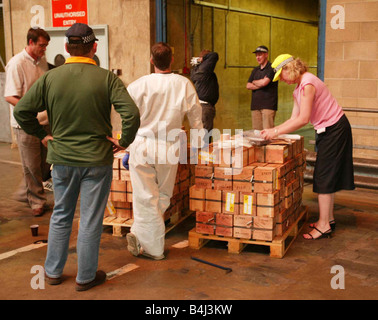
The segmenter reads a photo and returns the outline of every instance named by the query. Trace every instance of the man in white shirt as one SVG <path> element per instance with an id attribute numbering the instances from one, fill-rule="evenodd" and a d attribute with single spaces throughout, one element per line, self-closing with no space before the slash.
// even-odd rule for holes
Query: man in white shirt
<path id="1" fill-rule="evenodd" d="M 166 43 L 161 42 L 154 45 L 151 50 L 151 62 L 154 66 L 155 73 L 140 78 L 128 86 L 128 92 L 135 102 L 139 109 L 141 118 L 141 124 L 135 140 L 130 147 L 130 175 L 133 188 L 133 207 L 134 221 L 130 231 L 127 235 L 128 249 L 135 257 L 140 254 L 156 260 L 164 259 L 165 227 L 163 215 L 170 204 L 177 172 L 178 158 L 174 156 L 174 149 L 185 115 L 187 115 L 191 128 L 202 129 L 202 109 L 195 89 L 191 81 L 184 77 L 171 72 L 171 65 L 173 61 L 172 50 Z"/>
<path id="2" fill-rule="evenodd" d="M 11 124 L 16 137 L 23 168 L 24 179 L 14 197 L 17 200 L 27 202 L 31 207 L 33 216 L 39 216 L 43 214 L 45 209 L 46 199 L 42 181 L 48 179 L 49 166 L 46 162 L 46 158 L 47 150 L 38 138 L 24 132 L 13 117 L 13 109 L 38 78 L 48 70 L 48 64 L 45 57 L 46 48 L 50 40 L 48 33 L 44 29 L 36 28 L 30 28 L 27 34 L 27 46 L 22 51 L 11 58 L 6 67 L 6 82 L 4 92 L 5 100 L 10 104 Z M 42 113 L 37 116 L 43 126 L 48 124 L 46 114 Z"/>

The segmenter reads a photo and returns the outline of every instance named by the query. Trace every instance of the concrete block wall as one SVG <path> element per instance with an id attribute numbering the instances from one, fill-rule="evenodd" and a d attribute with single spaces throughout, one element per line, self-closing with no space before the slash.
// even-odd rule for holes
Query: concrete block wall
<path id="1" fill-rule="evenodd" d="M 128 1 L 120 0 L 109 0 L 105 1 L 97 0 L 88 0 L 88 24 L 93 26 L 100 25 L 108 25 L 109 35 L 109 69 L 121 69 L 123 73 L 119 76 L 126 86 L 133 81 L 142 76 L 150 73 L 151 69 L 150 58 L 150 51 L 152 32 L 150 27 L 154 17 L 151 13 L 151 0 Z M 32 19 L 36 15 L 32 11 L 33 6 L 37 5 L 43 8 L 45 29 L 52 26 L 51 0 L 13 0 L 9 1 L 3 1 L 4 7 L 4 19 L 6 50 L 6 64 L 14 54 L 19 52 L 25 47 L 27 30 L 30 28 Z M 114 130 L 120 130 L 121 126 L 121 121 L 118 113 L 112 111 L 112 122 Z M 1 117 L 6 116 L 1 112 Z"/>
<path id="2" fill-rule="evenodd" d="M 343 108 L 352 126 L 354 145 L 354 157 L 378 160 L 378 1 L 372 0 L 327 0 L 327 6 L 325 60 L 325 82 Z"/>

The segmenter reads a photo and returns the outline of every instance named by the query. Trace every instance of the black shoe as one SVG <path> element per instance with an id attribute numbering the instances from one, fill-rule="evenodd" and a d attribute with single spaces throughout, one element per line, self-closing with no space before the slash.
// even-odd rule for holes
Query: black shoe
<path id="1" fill-rule="evenodd" d="M 335 220 L 333 220 L 329 221 L 329 222 L 332 232 L 335 231 L 336 227 L 336 223 Z M 315 228 L 316 224 L 314 223 L 312 223 L 308 226 L 311 228 Z"/>
<path id="2" fill-rule="evenodd" d="M 330 229 L 324 232 L 322 232 L 318 229 L 315 226 L 314 229 L 320 233 L 320 236 L 315 238 L 309 233 L 306 234 L 312 238 L 307 238 L 303 236 L 304 239 L 309 240 L 316 240 L 324 238 L 330 238 L 332 233 L 332 229 Z"/>
<path id="3" fill-rule="evenodd" d="M 94 287 L 95 286 L 102 284 L 106 281 L 106 274 L 104 271 L 100 270 L 99 269 L 96 273 L 96 275 L 95 279 L 88 283 L 84 284 L 80 284 L 76 283 L 75 291 L 85 291 L 90 289 Z"/>

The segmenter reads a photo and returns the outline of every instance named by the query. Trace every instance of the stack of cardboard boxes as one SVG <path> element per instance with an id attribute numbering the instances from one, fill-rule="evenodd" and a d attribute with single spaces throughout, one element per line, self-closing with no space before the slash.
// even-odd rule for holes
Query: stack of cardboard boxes
<path id="1" fill-rule="evenodd" d="M 190 210 L 196 211 L 196 232 L 206 234 L 238 238 L 271 241 L 277 236 L 283 235 L 288 227 L 295 222 L 299 214 L 303 190 L 303 173 L 305 169 L 305 155 L 302 136 L 297 139 L 287 139 L 273 140 L 268 144 L 259 146 L 255 145 L 238 147 L 232 143 L 215 143 L 210 146 L 208 151 L 200 153 L 198 163 L 195 167 L 195 184 L 190 187 Z"/>
<path id="2" fill-rule="evenodd" d="M 123 153 L 118 154 L 118 158 L 116 154 L 113 164 L 113 176 L 107 209 L 105 212 L 105 217 L 112 216 L 126 220 L 133 219 L 133 213 L 132 198 L 133 190 L 130 178 L 130 174 L 129 170 L 126 170 L 122 164 Z M 189 164 L 179 164 L 172 198 L 169 208 L 166 211 L 164 215 L 164 220 L 168 220 L 172 216 L 176 214 L 180 215 L 185 213 L 189 207 L 189 190 L 191 178 L 190 175 L 190 168 Z"/>

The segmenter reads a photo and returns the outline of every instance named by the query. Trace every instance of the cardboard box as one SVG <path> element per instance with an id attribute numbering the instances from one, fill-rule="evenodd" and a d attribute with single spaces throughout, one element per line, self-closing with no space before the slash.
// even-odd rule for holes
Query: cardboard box
<path id="1" fill-rule="evenodd" d="M 260 166 L 255 168 L 254 173 L 254 192 L 259 193 L 272 193 L 276 190 L 277 186 L 277 170 L 275 167 L 271 167 L 267 166 L 261 167 Z"/>
<path id="2" fill-rule="evenodd" d="M 195 168 L 195 183 L 197 187 L 207 189 L 211 189 L 213 188 L 214 168 L 215 167 L 209 166 L 197 165 Z"/>
<path id="3" fill-rule="evenodd" d="M 253 227 L 253 220 L 254 216 L 250 215 L 240 214 L 242 215 L 235 215 L 234 218 L 234 227 L 251 228 Z"/>
<path id="4" fill-rule="evenodd" d="M 252 237 L 254 240 L 271 241 L 274 239 L 275 235 L 275 229 L 271 230 L 265 230 L 253 229 L 253 232 Z"/>
<path id="5" fill-rule="evenodd" d="M 238 174 L 234 174 L 233 177 L 233 190 L 237 191 L 248 192 L 253 192 L 253 181 L 254 169 L 257 167 L 249 165 L 245 167 L 240 170 L 239 171 L 238 169 L 234 170 L 234 173 L 238 173 L 240 171 L 240 173 Z"/>
<path id="6" fill-rule="evenodd" d="M 273 217 L 280 213 L 281 207 L 281 206 L 282 205 L 278 204 L 274 206 L 257 206 L 256 209 L 256 215 L 262 217 Z"/>
<path id="7" fill-rule="evenodd" d="M 113 163 L 113 180 L 120 180 L 120 159 L 116 158 L 114 158 Z"/>
<path id="8" fill-rule="evenodd" d="M 286 146 L 287 148 L 282 148 L 282 152 L 287 153 L 286 154 L 286 157 L 283 157 L 284 161 L 279 163 L 283 163 L 293 157 L 293 148 L 297 148 L 293 146 L 293 140 L 287 139 L 276 139 L 272 141 L 268 146 L 279 146 L 283 147 Z M 276 159 L 280 158 L 280 155 L 279 155 L 281 152 L 278 152 L 279 149 L 275 149 L 276 151 L 276 155 L 274 155 L 279 157 Z"/>
<path id="9" fill-rule="evenodd" d="M 256 240 L 271 241 L 274 239 L 276 226 L 275 225 L 275 218 L 271 217 L 260 217 L 258 216 L 253 218 L 253 233 L 252 238 Z"/>
<path id="10" fill-rule="evenodd" d="M 210 212 L 221 212 L 222 208 L 222 190 L 219 190 L 205 189 L 205 198 L 206 196 L 205 205 L 205 211 Z"/>
<path id="11" fill-rule="evenodd" d="M 279 145 L 271 144 L 266 146 L 265 147 L 265 161 L 269 163 L 285 163 L 289 157 L 289 149 L 288 145 Z"/>
<path id="12" fill-rule="evenodd" d="M 197 211 L 196 214 L 196 222 L 198 222 L 208 224 L 215 224 L 215 217 L 216 219 L 215 213 L 211 212 L 203 212 Z"/>
<path id="13" fill-rule="evenodd" d="M 120 175 L 120 180 L 125 181 L 131 181 L 130 175 L 130 171 L 125 169 L 121 167 L 119 171 Z"/>
<path id="14" fill-rule="evenodd" d="M 228 141 L 222 142 L 218 142 L 213 144 L 214 148 L 213 147 L 214 163 L 216 164 L 220 167 L 227 167 L 231 168 L 232 166 L 232 141 L 230 140 Z"/>
<path id="15" fill-rule="evenodd" d="M 196 223 L 196 231 L 197 233 L 213 235 L 215 234 L 215 226 L 214 224 Z"/>
<path id="16" fill-rule="evenodd" d="M 285 196 L 284 201 L 284 207 L 286 208 L 290 208 L 292 206 L 293 202 L 293 195 L 291 194 L 287 196 Z"/>
<path id="17" fill-rule="evenodd" d="M 235 227 L 234 225 L 233 232 L 233 237 L 236 238 L 244 239 L 248 239 L 248 240 L 252 238 L 252 235 L 253 231 L 251 228 Z"/>
<path id="18" fill-rule="evenodd" d="M 179 192 L 184 192 L 186 189 L 187 191 L 190 186 L 190 179 L 188 178 L 185 180 L 181 180 L 179 183 Z"/>
<path id="19" fill-rule="evenodd" d="M 206 199 L 205 190 L 207 189 L 200 188 L 195 185 L 193 185 L 189 190 L 189 206 L 190 210 L 195 211 L 205 211 L 205 197 Z"/>
<path id="20" fill-rule="evenodd" d="M 240 192 L 240 203 L 239 214 L 246 214 L 254 216 L 256 215 L 256 197 L 255 193 L 252 193 Z"/>
<path id="21" fill-rule="evenodd" d="M 242 168 L 248 165 L 249 165 L 249 155 L 250 151 L 248 150 L 251 148 L 243 147 L 237 147 L 232 150 L 231 158 L 232 156 L 232 167 L 235 168 Z"/>
<path id="22" fill-rule="evenodd" d="M 215 234 L 219 236 L 228 237 L 232 237 L 233 235 L 233 227 L 224 226 L 218 225 L 216 225 L 215 230 Z"/>
<path id="23" fill-rule="evenodd" d="M 207 147 L 209 148 L 203 148 L 197 151 L 198 153 L 197 158 L 198 156 L 198 165 L 207 166 L 212 166 L 216 165 L 215 160 L 213 146 L 213 144 L 211 144 Z"/>
<path id="24" fill-rule="evenodd" d="M 124 219 L 131 219 L 133 218 L 133 214 L 132 203 L 128 202 L 123 202 L 113 201 L 113 205 L 116 212 L 116 217 Z"/>
<path id="25" fill-rule="evenodd" d="M 117 180 L 112 180 L 110 191 L 109 198 L 111 201 L 126 202 L 127 202 L 127 184 L 125 181 Z"/>
<path id="26" fill-rule="evenodd" d="M 269 166 L 267 165 L 263 167 L 259 166 L 254 169 L 254 180 L 257 182 L 265 182 L 263 181 L 271 182 L 275 182 L 277 178 L 277 168 L 275 167 Z"/>
<path id="27" fill-rule="evenodd" d="M 264 229 L 273 230 L 273 229 L 275 225 L 275 219 L 272 217 L 265 217 L 255 216 L 257 217 L 253 217 L 253 228 L 256 229 Z"/>
<path id="28" fill-rule="evenodd" d="M 260 163 L 265 163 L 266 161 L 265 153 L 266 151 L 265 146 L 255 146 L 254 155 L 254 161 Z"/>
<path id="29" fill-rule="evenodd" d="M 240 200 L 240 195 L 238 191 L 223 191 L 222 194 L 222 212 L 224 213 L 239 214 Z"/>
<path id="30" fill-rule="evenodd" d="M 233 181 L 232 168 L 216 167 L 214 169 L 214 189 L 219 190 L 232 190 L 233 188 Z"/>
<path id="31" fill-rule="evenodd" d="M 231 227 L 234 225 L 234 216 L 233 214 L 223 213 L 216 213 L 216 225 L 226 226 Z"/>
<path id="32" fill-rule="evenodd" d="M 248 165 L 250 165 L 255 162 L 255 147 L 253 146 L 249 148 L 248 151 Z"/>
<path id="33" fill-rule="evenodd" d="M 133 190 L 131 181 L 125 181 L 126 183 L 127 189 L 126 196 L 126 200 L 127 202 L 131 202 L 133 201 L 132 197 L 133 199 Z"/>
<path id="34" fill-rule="evenodd" d="M 259 206 L 274 206 L 278 204 L 279 204 L 280 200 L 279 191 L 276 191 L 272 193 L 256 193 L 256 205 Z"/>

